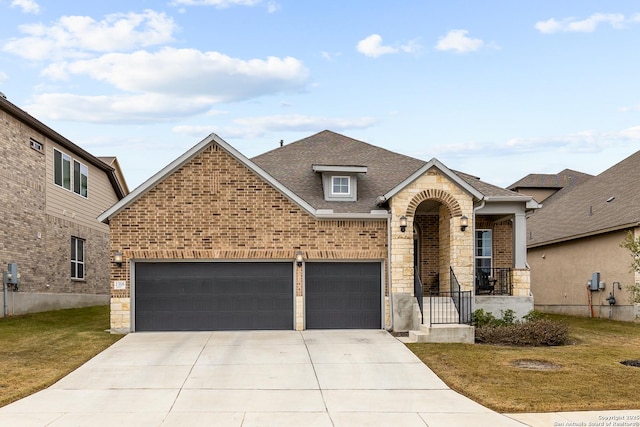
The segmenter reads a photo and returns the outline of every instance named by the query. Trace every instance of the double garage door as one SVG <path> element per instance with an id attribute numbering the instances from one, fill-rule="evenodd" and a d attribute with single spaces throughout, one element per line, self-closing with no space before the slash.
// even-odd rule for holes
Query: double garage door
<path id="1" fill-rule="evenodd" d="M 290 262 L 140 262 L 135 264 L 135 331 L 252 330 L 294 330 L 294 265 Z M 307 329 L 352 328 L 381 328 L 381 264 L 372 262 L 358 263 L 309 263 L 305 264 L 305 308 Z"/>

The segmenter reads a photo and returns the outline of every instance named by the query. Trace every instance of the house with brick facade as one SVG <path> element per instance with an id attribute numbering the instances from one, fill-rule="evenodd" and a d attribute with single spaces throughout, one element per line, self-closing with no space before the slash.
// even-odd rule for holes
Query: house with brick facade
<path id="1" fill-rule="evenodd" d="M 109 159 L 112 165 L 105 163 L 33 117 L 0 95 L 0 225 L 0 271 L 6 271 L 9 263 L 16 264 L 20 279 L 19 287 L 0 293 L 3 309 L 2 316 L 57 309 L 109 303 L 109 226 L 97 220 L 98 215 L 125 196 L 127 191 L 124 179 L 115 159 Z"/>
<path id="2" fill-rule="evenodd" d="M 636 187 L 640 179 L 640 150 L 596 176 L 592 177 L 569 191 L 562 191 L 545 202 L 541 208 L 528 218 L 528 256 L 531 269 L 531 286 L 535 299 L 535 308 L 540 311 L 590 317 L 597 317 L 625 321 L 640 321 L 640 305 L 633 300 L 632 287 L 640 282 L 640 273 L 633 271 L 630 266 L 633 260 L 629 251 L 619 246 L 630 232 L 637 239 L 640 234 L 640 193 Z"/>
<path id="3" fill-rule="evenodd" d="M 515 309 L 524 314 L 533 307 L 526 258 L 526 213 L 539 206 L 531 197 L 490 185 L 472 176 L 451 170 L 435 158 L 428 162 L 402 155 L 327 130 L 249 159 L 215 134 L 211 134 L 98 217 L 111 226 L 110 252 L 122 261 L 111 265 L 111 328 L 116 331 L 365 328 L 383 328 L 410 332 L 415 339 L 436 340 L 435 328 L 465 330 L 461 340 L 468 340 L 471 308 Z"/>

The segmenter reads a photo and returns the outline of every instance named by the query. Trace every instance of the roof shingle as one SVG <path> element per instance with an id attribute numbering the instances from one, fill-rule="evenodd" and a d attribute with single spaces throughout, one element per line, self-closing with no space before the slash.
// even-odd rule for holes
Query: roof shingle
<path id="1" fill-rule="evenodd" d="M 527 226 L 529 233 L 528 245 L 531 247 L 598 233 L 627 226 L 636 226 L 640 221 L 640 193 L 635 186 L 640 180 L 640 150 L 634 154 L 596 176 L 589 179 L 571 190 L 555 196 L 553 203 L 545 203 L 542 208 L 528 219 Z"/>

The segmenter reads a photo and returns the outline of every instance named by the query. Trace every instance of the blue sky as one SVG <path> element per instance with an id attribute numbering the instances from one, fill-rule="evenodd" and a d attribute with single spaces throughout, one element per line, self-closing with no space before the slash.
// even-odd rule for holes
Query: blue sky
<path id="1" fill-rule="evenodd" d="M 327 129 L 424 160 L 436 157 L 451 168 L 475 175 L 492 184 L 507 186 L 528 173 L 556 173 L 566 168 L 597 174 L 640 149 L 640 3 L 625 1 L 519 1 L 257 0 L 119 0 L 79 2 L 74 0 L 0 0 L 0 89 L 8 99 L 94 155 L 117 155 L 132 189 L 213 131 L 249 157 Z"/>

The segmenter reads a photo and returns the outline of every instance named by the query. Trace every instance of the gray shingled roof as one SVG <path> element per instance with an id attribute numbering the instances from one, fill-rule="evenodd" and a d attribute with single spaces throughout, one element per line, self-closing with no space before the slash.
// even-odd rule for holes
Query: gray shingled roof
<path id="1" fill-rule="evenodd" d="M 543 203 L 543 208 L 539 210 L 528 219 L 527 226 L 530 235 L 527 242 L 530 247 L 596 234 L 629 226 L 637 226 L 640 222 L 640 192 L 636 186 L 640 181 L 640 151 L 605 171 L 557 197 L 552 204 Z"/>
<path id="2" fill-rule="evenodd" d="M 512 190 L 516 190 L 520 188 L 539 188 L 560 189 L 568 187 L 574 187 L 592 177 L 592 175 L 569 169 L 566 169 L 557 174 L 530 174 L 521 179 L 506 188 Z"/>
<path id="3" fill-rule="evenodd" d="M 336 212 L 344 213 L 357 212 L 367 212 L 380 208 L 375 205 L 376 198 L 387 193 L 427 163 L 427 162 L 378 147 L 326 130 L 255 157 L 251 160 L 285 186 L 316 209 L 332 209 Z M 325 202 L 322 189 L 321 174 L 312 172 L 313 164 L 340 166 L 362 165 L 367 167 L 367 173 L 358 176 L 358 200 L 354 202 Z M 523 197 L 520 194 L 482 182 L 478 178 L 459 172 L 454 172 L 470 185 L 486 196 L 506 196 Z"/>

